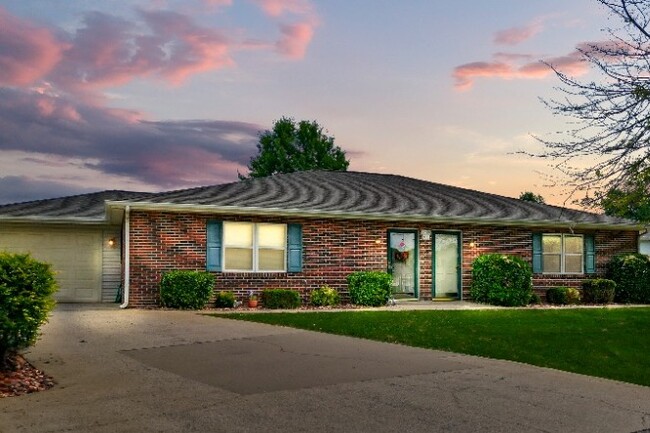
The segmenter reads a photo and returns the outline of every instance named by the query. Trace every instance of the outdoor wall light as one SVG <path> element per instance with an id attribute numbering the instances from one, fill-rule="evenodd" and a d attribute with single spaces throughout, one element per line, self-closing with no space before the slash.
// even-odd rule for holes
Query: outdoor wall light
<path id="1" fill-rule="evenodd" d="M 478 247 L 478 243 L 476 242 L 470 242 L 469 245 L 470 248 L 474 248 Z"/>
<path id="2" fill-rule="evenodd" d="M 115 238 L 110 238 L 108 241 L 108 245 L 109 247 L 113 247 L 116 246 L 117 242 Z"/>

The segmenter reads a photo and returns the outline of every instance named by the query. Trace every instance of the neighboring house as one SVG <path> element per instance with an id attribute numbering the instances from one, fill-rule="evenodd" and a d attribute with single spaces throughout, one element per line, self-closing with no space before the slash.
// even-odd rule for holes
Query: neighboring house
<path id="1" fill-rule="evenodd" d="M 106 249 L 108 240 L 121 231 L 123 280 L 126 305 L 140 307 L 158 305 L 159 282 L 163 272 L 174 269 L 199 269 L 216 273 L 216 290 L 233 290 L 240 299 L 250 291 L 281 287 L 300 290 L 306 297 L 310 290 L 327 284 L 345 293 L 347 274 L 362 270 L 388 270 L 394 276 L 396 297 L 419 299 L 458 299 L 469 296 L 472 261 L 481 254 L 494 253 L 518 255 L 531 263 L 534 272 L 533 285 L 539 291 L 551 286 L 579 286 L 583 279 L 603 275 L 605 265 L 614 254 L 637 251 L 640 226 L 630 221 L 509 198 L 400 176 L 353 172 L 312 171 L 277 175 L 227 184 L 160 193 L 106 198 L 100 213 L 92 212 L 91 221 L 78 216 L 78 224 L 71 223 L 72 208 L 66 211 L 66 230 L 81 232 L 88 227 L 102 228 L 103 241 L 95 253 Z M 54 221 L 43 221 L 42 206 L 26 203 L 20 216 L 11 210 L 13 205 L 0 207 L 0 250 L 4 244 L 5 220 L 20 226 L 26 235 L 33 229 L 48 230 Z M 114 292 L 114 288 L 101 298 L 108 300 Z"/>
<path id="2" fill-rule="evenodd" d="M 639 244 L 639 252 L 642 254 L 649 255 L 650 257 L 650 233 L 646 233 L 641 236 L 640 235 Z"/>

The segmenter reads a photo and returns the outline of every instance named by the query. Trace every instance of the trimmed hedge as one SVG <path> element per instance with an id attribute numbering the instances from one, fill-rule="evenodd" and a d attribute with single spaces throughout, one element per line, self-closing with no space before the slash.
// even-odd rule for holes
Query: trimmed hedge
<path id="1" fill-rule="evenodd" d="M 20 254 L 0 253 L 0 370 L 8 368 L 7 359 L 12 353 L 30 346 L 35 343 L 38 337 L 40 326 L 47 322 L 49 312 L 53 309 L 55 302 L 52 296 L 57 289 L 53 271 L 50 265 L 36 260 L 28 254 Z"/>
<path id="2" fill-rule="evenodd" d="M 577 289 L 568 287 L 555 287 L 549 288 L 546 292 L 546 299 L 549 304 L 562 305 L 566 305 L 577 304 L 580 302 L 581 296 L 580 292 Z"/>
<path id="3" fill-rule="evenodd" d="M 235 304 L 235 297 L 232 291 L 220 291 L 217 295 L 215 301 L 215 307 L 220 308 L 233 308 Z"/>
<path id="4" fill-rule="evenodd" d="M 583 302 L 597 304 L 608 304 L 613 302 L 615 294 L 616 283 L 614 281 L 607 279 L 591 279 L 582 281 L 582 290 Z"/>
<path id="5" fill-rule="evenodd" d="M 472 264 L 472 284 L 470 288 L 470 294 L 474 301 L 503 306 L 523 306 L 528 304 L 533 297 L 532 282 L 532 270 L 530 264 L 519 257 L 497 254 L 485 254 L 476 258 Z"/>
<path id="6" fill-rule="evenodd" d="M 610 262 L 607 267 L 607 277 L 616 282 L 615 297 L 615 302 L 626 303 L 633 303 L 650 304 L 650 257 L 642 254 L 634 253 L 636 254 L 625 254 L 615 256 Z"/>
<path id="7" fill-rule="evenodd" d="M 261 296 L 262 303 L 265 308 L 272 309 L 294 309 L 300 307 L 301 303 L 301 300 L 299 292 L 295 290 L 283 289 L 263 289 Z"/>
<path id="8" fill-rule="evenodd" d="M 213 291 L 215 282 L 215 278 L 210 272 L 179 270 L 164 273 L 161 280 L 160 287 L 160 292 L 161 304 L 165 307 L 181 309 L 201 309 L 206 306 Z"/>
<path id="9" fill-rule="evenodd" d="M 358 305 L 376 307 L 386 305 L 390 297 L 392 285 L 392 276 L 386 272 L 378 271 L 362 271 L 352 273 L 347 276 L 348 289 L 351 303 Z"/>
<path id="10" fill-rule="evenodd" d="M 311 305 L 316 306 L 334 306 L 340 304 L 340 297 L 338 292 L 334 289 L 328 286 L 324 286 L 316 290 L 311 291 L 310 300 Z"/>

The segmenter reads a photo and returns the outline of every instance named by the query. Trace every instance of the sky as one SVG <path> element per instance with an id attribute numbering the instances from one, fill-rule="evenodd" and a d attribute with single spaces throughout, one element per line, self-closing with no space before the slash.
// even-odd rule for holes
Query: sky
<path id="1" fill-rule="evenodd" d="M 544 61 L 574 77 L 585 78 L 590 72 L 575 50 L 584 44 L 603 41 L 608 15 L 595 0 L 401 0 L 20 0 L 0 0 L 0 204 L 105 190 L 160 191 L 235 181 L 255 154 L 259 135 L 284 115 L 299 120 L 316 120 L 349 156 L 350 170 L 396 174 L 514 197 L 525 191 L 534 191 L 556 205 L 567 201 L 563 189 L 549 186 L 556 174 L 547 160 L 524 156 L 517 151 L 539 152 L 541 148 L 535 137 L 545 137 L 568 128 L 567 119 L 553 116 L 538 98 L 556 98 L 559 82 Z"/>

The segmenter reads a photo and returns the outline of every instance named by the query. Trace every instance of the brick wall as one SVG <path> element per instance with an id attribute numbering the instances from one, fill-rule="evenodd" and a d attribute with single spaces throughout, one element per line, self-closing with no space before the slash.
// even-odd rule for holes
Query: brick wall
<path id="1" fill-rule="evenodd" d="M 387 270 L 387 233 L 389 229 L 408 229 L 462 232 L 462 272 L 463 296 L 467 299 L 471 280 L 471 263 L 478 255 L 493 252 L 518 255 L 531 262 L 532 254 L 532 231 L 549 231 L 530 228 L 454 225 L 351 220 L 250 217 L 227 215 L 212 216 L 208 215 L 132 211 L 130 223 L 130 305 L 136 307 L 156 306 L 159 302 L 158 286 L 163 272 L 176 269 L 204 270 L 206 265 L 206 222 L 210 219 L 229 221 L 300 223 L 303 228 L 303 271 L 299 273 L 278 273 L 218 272 L 215 290 L 232 290 L 240 300 L 251 290 L 258 291 L 267 288 L 288 288 L 300 290 L 306 300 L 310 290 L 327 284 L 346 295 L 346 275 L 357 270 Z M 612 254 L 637 251 L 636 232 L 596 232 L 597 262 L 601 275 L 608 259 Z M 432 241 L 419 239 L 419 294 L 421 299 L 430 299 L 432 282 Z M 535 275 L 533 284 L 540 292 L 546 287 L 556 285 L 579 285 L 581 278 L 558 275 Z"/>

